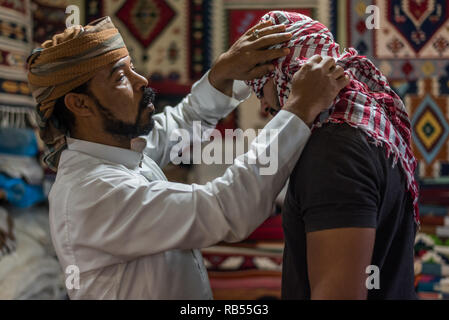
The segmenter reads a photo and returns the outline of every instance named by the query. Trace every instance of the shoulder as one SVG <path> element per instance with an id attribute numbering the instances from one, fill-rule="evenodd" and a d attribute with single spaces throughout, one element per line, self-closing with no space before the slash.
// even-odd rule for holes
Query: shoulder
<path id="1" fill-rule="evenodd" d="M 314 130 L 295 168 L 293 175 L 304 174 L 308 175 L 315 174 L 317 170 L 322 170 L 324 167 L 329 169 L 351 167 L 364 164 L 374 164 L 377 158 L 376 153 L 378 152 L 377 147 L 367 141 L 367 137 L 361 130 L 350 126 L 346 124 L 327 124 Z"/>
<path id="2" fill-rule="evenodd" d="M 313 132 L 306 148 L 313 150 L 320 150 L 324 153 L 331 153 L 343 149 L 356 149 L 363 150 L 366 152 L 370 152 L 370 148 L 365 134 L 361 130 L 344 123 L 340 124 L 328 123 L 319 128 L 316 128 Z M 327 148 L 321 148 L 324 144 Z"/>
<path id="3" fill-rule="evenodd" d="M 299 193 L 304 192 L 310 193 L 314 189 L 317 194 L 325 190 L 329 191 L 339 187 L 349 187 L 353 188 L 361 183 L 369 184 L 374 186 L 379 184 L 380 175 L 379 154 L 382 150 L 373 144 L 368 142 L 367 137 L 361 130 L 352 127 L 346 124 L 327 124 L 322 127 L 314 130 L 306 146 L 291 175 L 289 190 L 294 192 L 295 198 L 299 198 Z"/>

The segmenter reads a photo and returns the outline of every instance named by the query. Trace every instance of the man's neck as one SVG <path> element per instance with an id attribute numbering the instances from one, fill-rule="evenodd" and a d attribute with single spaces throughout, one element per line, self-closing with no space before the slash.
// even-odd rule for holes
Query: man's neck
<path id="1" fill-rule="evenodd" d="M 79 132 L 75 132 L 71 134 L 71 137 L 77 139 L 91 142 L 101 144 L 117 147 L 126 149 L 130 149 L 131 147 L 131 139 L 118 137 L 110 134 L 105 133 L 95 134 L 96 135 L 90 134 L 82 134 Z"/>

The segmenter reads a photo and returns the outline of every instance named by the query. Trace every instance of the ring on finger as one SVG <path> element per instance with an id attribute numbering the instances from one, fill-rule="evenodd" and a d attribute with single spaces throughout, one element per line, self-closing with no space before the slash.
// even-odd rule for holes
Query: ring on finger
<path id="1" fill-rule="evenodd" d="M 260 31 L 256 29 L 256 31 L 255 29 L 252 34 L 256 40 L 257 39 L 260 37 L 259 33 Z"/>

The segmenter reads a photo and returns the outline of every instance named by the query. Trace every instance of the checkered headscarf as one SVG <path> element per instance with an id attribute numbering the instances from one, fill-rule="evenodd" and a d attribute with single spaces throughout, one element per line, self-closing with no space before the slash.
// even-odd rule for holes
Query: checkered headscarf
<path id="1" fill-rule="evenodd" d="M 418 195 L 418 187 L 414 175 L 417 163 L 411 149 L 411 128 L 409 119 L 403 102 L 391 88 L 386 78 L 368 58 L 359 55 L 355 49 L 351 48 L 346 50 L 343 54 L 339 54 L 339 45 L 335 43 L 332 35 L 324 25 L 302 14 L 279 11 L 272 11 L 262 17 L 261 21 L 271 20 L 275 24 L 286 24 L 286 32 L 291 32 L 293 36 L 290 41 L 272 47 L 279 48 L 287 47 L 292 49 L 289 55 L 272 62 L 275 67 L 274 71 L 264 77 L 246 82 L 260 99 L 263 95 L 263 88 L 269 78 L 273 78 L 277 89 L 280 105 L 284 105 L 290 93 L 291 87 L 291 80 L 295 72 L 311 57 L 316 54 L 334 57 L 339 65 L 345 69 L 345 73 L 350 76 L 350 84 L 340 92 L 329 110 L 321 114 L 314 123 L 312 130 L 326 123 L 346 123 L 363 131 L 370 142 L 385 148 L 388 157 L 393 156 L 393 166 L 399 161 L 407 180 L 407 188 L 410 193 L 413 204 L 415 221 L 419 226 Z"/>

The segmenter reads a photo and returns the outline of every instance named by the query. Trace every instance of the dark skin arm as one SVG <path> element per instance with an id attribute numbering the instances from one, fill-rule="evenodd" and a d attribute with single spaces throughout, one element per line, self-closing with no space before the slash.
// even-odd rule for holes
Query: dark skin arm
<path id="1" fill-rule="evenodd" d="M 342 228 L 340 229 L 332 229 L 307 233 L 307 257 L 308 271 L 312 300 L 337 300 L 348 299 L 353 300 L 366 299 L 367 295 L 366 280 L 369 275 L 365 273 L 367 268 L 371 263 L 373 249 L 375 238 L 375 228 Z"/>

